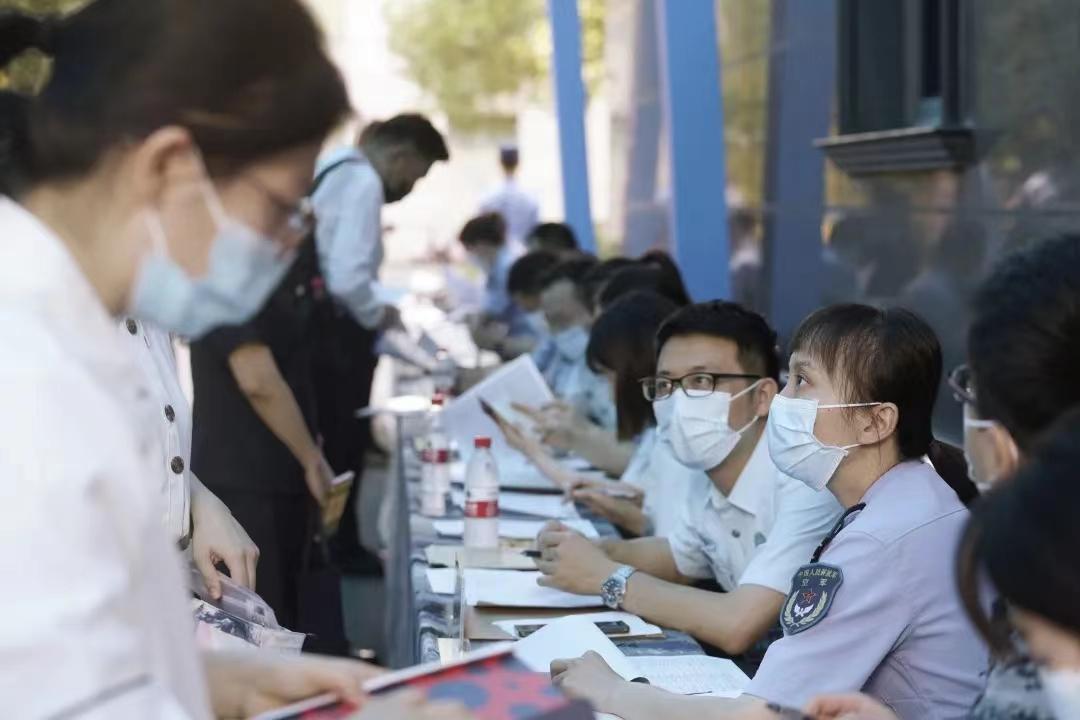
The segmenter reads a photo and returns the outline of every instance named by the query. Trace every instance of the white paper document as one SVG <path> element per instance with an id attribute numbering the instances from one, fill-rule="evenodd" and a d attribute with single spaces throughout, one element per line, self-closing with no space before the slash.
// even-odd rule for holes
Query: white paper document
<path id="1" fill-rule="evenodd" d="M 514 656 L 534 672 L 549 672 L 552 660 L 577 658 L 590 651 L 598 653 L 615 672 L 626 679 L 635 677 L 631 662 L 593 623 L 578 616 L 570 616 L 551 623 L 514 645 Z"/>
<path id="2" fill-rule="evenodd" d="M 539 407 L 551 403 L 554 397 L 529 354 L 525 354 L 517 359 L 504 365 L 465 393 L 449 402 L 442 415 L 444 425 L 465 458 L 471 455 L 474 438 L 478 436 L 492 437 L 492 450 L 498 460 L 509 452 L 514 452 L 506 443 L 497 424 L 483 412 L 480 403 L 481 398 L 496 408 L 508 407 L 512 402 Z"/>
<path id="3" fill-rule="evenodd" d="M 445 595 L 455 595 L 456 573 L 456 568 L 427 568 L 426 573 L 427 579 L 432 591 L 436 594 Z"/>
<path id="4" fill-rule="evenodd" d="M 701 655 L 660 655 L 656 656 L 638 656 L 630 658 L 636 676 L 645 677 L 653 685 L 673 693 L 688 695 L 706 694 L 719 697 L 738 697 L 750 683 L 750 678 L 737 667 L 732 660 Z"/>
<path id="5" fill-rule="evenodd" d="M 541 520 L 514 520 L 499 518 L 499 534 L 501 538 L 515 540 L 534 540 L 547 521 Z M 464 531 L 464 520 L 434 520 L 432 524 L 436 532 L 441 536 L 451 538 L 463 537 Z M 599 537 L 597 530 L 590 521 L 582 519 L 575 520 L 570 519 L 562 521 L 564 525 L 581 533 L 590 539 Z"/>
<path id="6" fill-rule="evenodd" d="M 576 595 L 538 585 L 539 572 L 503 570 L 468 569 L 464 573 L 464 596 L 466 604 L 470 606 L 520 607 L 529 608 L 575 608 L 604 607 L 600 597 Z"/>
<path id="7" fill-rule="evenodd" d="M 663 634 L 662 629 L 645 621 L 641 618 L 633 614 L 617 611 L 580 614 L 566 617 L 576 617 L 593 624 L 601 622 L 624 622 L 630 630 L 624 637 L 637 637 L 658 636 Z M 535 625 L 548 625 L 563 618 L 540 618 L 536 619 L 520 619 L 496 621 L 493 624 L 513 637 L 517 637 L 516 626 Z"/>
<path id="8" fill-rule="evenodd" d="M 639 677 L 647 678 L 650 684 L 673 693 L 688 695 L 711 695 L 721 697 L 738 697 L 751 681 L 731 660 L 698 655 L 626 656 L 590 621 L 579 615 L 559 619 L 514 645 L 515 657 L 536 672 L 547 671 L 553 660 L 579 657 L 590 651 L 598 653 L 614 672 L 627 680 Z"/>
<path id="9" fill-rule="evenodd" d="M 565 502 L 563 495 L 545 495 L 511 492 L 500 492 L 499 505 L 501 510 L 546 518 L 559 519 L 576 519 L 581 517 L 573 502 Z M 456 506 L 464 508 L 465 503 L 465 492 L 460 490 L 452 490 L 451 496 L 453 502 Z"/>

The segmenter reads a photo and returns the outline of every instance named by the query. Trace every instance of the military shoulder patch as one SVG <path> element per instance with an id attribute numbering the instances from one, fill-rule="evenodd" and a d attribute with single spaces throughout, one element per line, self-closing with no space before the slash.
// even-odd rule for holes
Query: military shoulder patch
<path id="1" fill-rule="evenodd" d="M 793 635 L 809 629 L 825 618 L 843 581 L 843 574 L 841 568 L 820 563 L 801 566 L 792 579 L 792 588 L 781 613 L 781 625 L 787 635 Z"/>

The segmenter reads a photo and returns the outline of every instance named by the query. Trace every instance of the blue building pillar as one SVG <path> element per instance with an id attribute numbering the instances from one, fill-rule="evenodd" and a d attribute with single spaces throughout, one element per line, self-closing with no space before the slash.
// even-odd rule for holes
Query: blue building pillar
<path id="1" fill-rule="evenodd" d="M 769 112 L 766 159 L 765 203 L 772 210 L 765 215 L 765 265 L 769 282 L 769 318 L 783 340 L 790 338 L 798 323 L 821 303 L 823 269 L 821 228 L 825 202 L 825 157 L 813 142 L 829 134 L 836 79 L 836 52 L 837 6 L 834 0 L 773 0 L 768 102 Z"/>
<path id="2" fill-rule="evenodd" d="M 725 192 L 726 177 L 723 112 L 720 82 L 720 68 L 714 0 L 656 0 L 664 108 L 671 162 L 671 234 L 674 251 L 692 298 L 697 301 L 729 296 L 729 246 Z"/>
<path id="3" fill-rule="evenodd" d="M 560 140 L 561 171 L 566 222 L 574 229 L 582 249 L 595 253 L 596 247 L 591 214 L 585 126 L 586 97 L 582 74 L 582 53 L 580 20 L 576 0 L 548 0 L 548 9 L 552 31 L 554 54 L 553 73 Z"/>

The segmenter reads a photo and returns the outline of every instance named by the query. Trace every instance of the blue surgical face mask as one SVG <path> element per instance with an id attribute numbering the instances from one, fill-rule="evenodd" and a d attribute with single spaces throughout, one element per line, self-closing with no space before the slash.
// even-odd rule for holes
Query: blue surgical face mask
<path id="1" fill-rule="evenodd" d="M 589 336 L 588 332 L 582 326 L 572 326 L 551 336 L 560 355 L 567 361 L 575 361 L 581 359 L 584 355 L 588 344 Z"/>
<path id="2" fill-rule="evenodd" d="M 166 234 L 160 215 L 155 211 L 147 211 L 145 219 L 154 247 L 141 263 L 129 307 L 130 314 L 152 322 L 165 329 L 189 339 L 197 339 L 217 327 L 244 323 L 257 313 L 285 275 L 292 262 L 293 254 L 283 254 L 273 241 L 227 214 L 212 183 L 204 179 L 201 190 L 217 229 L 211 247 L 207 272 L 200 278 L 191 278 L 169 255 Z"/>

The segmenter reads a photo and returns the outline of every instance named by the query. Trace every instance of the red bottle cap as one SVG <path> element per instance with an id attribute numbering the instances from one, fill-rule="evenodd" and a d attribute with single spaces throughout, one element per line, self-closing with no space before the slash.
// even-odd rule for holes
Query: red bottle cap
<path id="1" fill-rule="evenodd" d="M 434 406 L 443 406 L 445 402 L 445 396 L 442 392 L 437 392 L 432 396 L 431 403 Z"/>
<path id="2" fill-rule="evenodd" d="M 492 442 L 490 437 L 476 437 L 474 441 L 474 448 L 491 448 L 491 442 Z"/>

